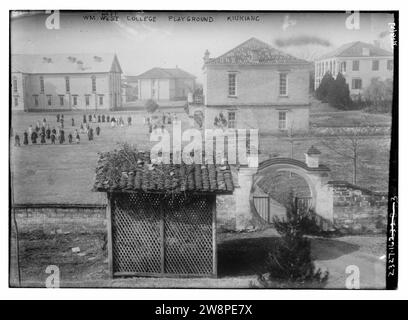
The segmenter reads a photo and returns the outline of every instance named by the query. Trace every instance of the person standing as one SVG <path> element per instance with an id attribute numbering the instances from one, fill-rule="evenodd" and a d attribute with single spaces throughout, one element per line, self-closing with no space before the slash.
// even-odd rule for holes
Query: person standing
<path id="1" fill-rule="evenodd" d="M 45 144 L 46 142 L 45 137 L 45 135 L 46 137 L 45 132 L 41 132 L 40 135 L 40 140 L 41 144 Z"/>
<path id="2" fill-rule="evenodd" d="M 20 147 L 20 138 L 18 134 L 16 134 L 15 137 L 15 145 L 16 147 Z"/>
<path id="3" fill-rule="evenodd" d="M 73 137 L 71 133 L 69 133 L 68 138 L 69 144 L 71 144 L 73 140 Z"/>
<path id="4" fill-rule="evenodd" d="M 49 140 L 51 135 L 51 131 L 49 125 L 47 126 L 46 135 L 46 139 Z"/>
<path id="5" fill-rule="evenodd" d="M 56 127 L 54 127 L 51 132 L 55 137 L 57 133 L 57 132 L 55 128 Z"/>
<path id="6" fill-rule="evenodd" d="M 31 124 L 28 129 L 28 133 L 30 136 L 30 138 L 33 132 L 33 128 Z"/>
<path id="7" fill-rule="evenodd" d="M 23 143 L 24 145 L 28 145 L 28 134 L 26 130 L 23 135 Z"/>
<path id="8" fill-rule="evenodd" d="M 60 120 L 60 114 L 57 114 L 56 117 L 57 120 L 55 121 L 59 122 Z"/>
<path id="9" fill-rule="evenodd" d="M 88 117 L 88 122 L 92 122 L 92 116 L 90 113 Z"/>
<path id="10" fill-rule="evenodd" d="M 132 119 L 131 116 L 128 116 L 127 121 L 128 122 L 128 126 L 131 126 Z"/>
<path id="11" fill-rule="evenodd" d="M 36 131 L 33 131 L 31 135 L 31 138 L 32 144 L 36 144 L 37 142 L 38 135 Z"/>
<path id="12" fill-rule="evenodd" d="M 110 121 L 110 116 L 108 115 L 107 114 L 106 121 L 107 122 L 109 123 Z"/>
<path id="13" fill-rule="evenodd" d="M 88 132 L 88 140 L 91 141 L 93 140 L 93 130 L 91 127 Z"/>
<path id="14" fill-rule="evenodd" d="M 101 115 L 98 115 L 98 123 L 101 123 Z"/>
<path id="15" fill-rule="evenodd" d="M 46 125 L 46 118 L 43 118 L 43 127 L 47 126 Z"/>
<path id="16" fill-rule="evenodd" d="M 53 132 L 51 135 L 51 143 L 54 144 L 55 144 L 56 138 L 56 136 Z"/>
<path id="17" fill-rule="evenodd" d="M 100 132 L 100 128 L 98 125 L 95 130 L 96 131 L 96 135 L 99 136 Z"/>
<path id="18" fill-rule="evenodd" d="M 85 113 L 83 116 L 83 123 L 85 124 L 87 121 Z"/>
<path id="19" fill-rule="evenodd" d="M 102 123 L 106 122 L 105 121 L 105 115 L 103 113 L 102 118 Z"/>
<path id="20" fill-rule="evenodd" d="M 76 142 L 78 145 L 80 142 L 80 137 L 78 132 L 76 132 L 76 138 L 75 136 Z"/>
<path id="21" fill-rule="evenodd" d="M 62 129 L 61 128 L 59 135 L 59 143 L 62 144 L 65 142 L 64 130 Z"/>
<path id="22" fill-rule="evenodd" d="M 73 117 L 72 116 L 71 123 L 72 127 L 76 126 L 75 125 L 75 121 Z"/>

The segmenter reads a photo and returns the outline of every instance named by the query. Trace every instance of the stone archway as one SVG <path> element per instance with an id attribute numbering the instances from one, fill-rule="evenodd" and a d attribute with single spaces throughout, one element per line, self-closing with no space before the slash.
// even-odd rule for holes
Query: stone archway
<path id="1" fill-rule="evenodd" d="M 256 168 L 241 167 L 238 171 L 238 181 L 239 187 L 235 189 L 236 209 L 236 229 L 246 229 L 250 226 L 258 228 L 266 223 L 258 214 L 254 204 L 253 193 L 258 182 L 269 170 L 293 172 L 304 179 L 309 187 L 311 195 L 311 207 L 317 215 L 329 224 L 333 222 L 333 198 L 331 186 L 328 185 L 330 169 L 326 166 L 313 163 L 307 159 L 306 163 L 301 161 L 289 158 L 273 158 L 263 162 Z"/>
<path id="2" fill-rule="evenodd" d="M 254 187 L 266 173 L 272 171 L 280 172 L 282 171 L 291 172 L 299 176 L 305 180 L 309 188 L 311 196 L 311 207 L 318 216 L 329 222 L 333 222 L 333 201 L 331 188 L 327 183 L 329 180 L 329 175 L 330 169 L 323 165 L 319 165 L 316 167 L 310 167 L 304 162 L 289 158 L 277 158 L 273 159 L 270 159 L 260 163 L 257 172 L 254 176 L 253 183 Z"/>

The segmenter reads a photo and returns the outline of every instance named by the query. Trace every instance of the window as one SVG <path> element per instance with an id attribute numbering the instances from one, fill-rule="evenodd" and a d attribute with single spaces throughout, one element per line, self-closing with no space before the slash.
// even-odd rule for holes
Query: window
<path id="1" fill-rule="evenodd" d="M 97 91 L 96 86 L 96 77 L 94 76 L 92 76 L 92 92 L 96 93 L 95 92 Z"/>
<path id="2" fill-rule="evenodd" d="M 237 94 L 237 74 L 235 73 L 229 73 L 228 76 L 228 95 L 231 96 L 236 96 Z"/>
<path id="3" fill-rule="evenodd" d="M 76 106 L 78 105 L 78 96 L 74 95 L 76 96 L 73 96 L 73 105 Z"/>
<path id="4" fill-rule="evenodd" d="M 71 92 L 70 91 L 70 81 L 69 77 L 65 77 L 66 92 L 67 93 Z"/>
<path id="5" fill-rule="evenodd" d="M 16 93 L 18 92 L 17 82 L 17 78 L 15 76 L 13 79 L 13 85 L 12 83 L 13 88 L 13 92 Z"/>
<path id="6" fill-rule="evenodd" d="M 279 117 L 278 115 L 279 123 L 278 121 L 279 130 L 286 130 L 287 128 L 287 111 L 279 111 Z"/>
<path id="7" fill-rule="evenodd" d="M 387 70 L 391 70 L 392 71 L 394 67 L 393 64 L 393 60 L 388 60 L 387 63 Z"/>
<path id="8" fill-rule="evenodd" d="M 44 80 L 43 76 L 40 76 L 40 93 L 44 93 Z"/>
<path id="9" fill-rule="evenodd" d="M 47 102 L 48 106 L 52 106 L 52 96 L 51 95 L 47 95 Z"/>
<path id="10" fill-rule="evenodd" d="M 39 104 L 38 97 L 38 96 L 39 95 L 35 95 L 33 96 L 34 100 L 34 104 L 36 108 Z"/>
<path id="11" fill-rule="evenodd" d="M 14 97 L 14 104 L 16 107 L 20 104 L 19 103 L 18 97 Z"/>
<path id="12" fill-rule="evenodd" d="M 102 106 L 103 106 L 103 97 L 101 94 L 99 97 L 99 105 Z"/>
<path id="13" fill-rule="evenodd" d="M 282 96 L 287 96 L 288 94 L 288 78 L 286 73 L 280 73 L 279 76 L 279 95 Z"/>
<path id="14" fill-rule="evenodd" d="M 356 79 L 352 79 L 352 89 L 362 89 L 362 80 L 359 78 L 354 78 Z"/>
<path id="15" fill-rule="evenodd" d="M 229 111 L 228 114 L 228 128 L 236 128 L 236 113 L 233 111 Z"/>
<path id="16" fill-rule="evenodd" d="M 59 97 L 60 106 L 63 106 L 64 104 L 64 97 L 65 96 L 61 95 Z"/>
<path id="17" fill-rule="evenodd" d="M 341 68 L 340 66 L 341 72 L 346 72 L 346 68 L 347 64 L 346 61 L 342 61 L 344 62 L 341 62 Z"/>
<path id="18" fill-rule="evenodd" d="M 352 70 L 355 71 L 359 71 L 359 62 L 358 60 L 354 60 L 352 63 Z"/>
<path id="19" fill-rule="evenodd" d="M 85 95 L 85 105 L 88 106 L 90 105 L 90 96 L 89 95 Z"/>
<path id="20" fill-rule="evenodd" d="M 372 70 L 374 71 L 378 71 L 379 69 L 379 60 L 373 60 L 372 63 Z"/>

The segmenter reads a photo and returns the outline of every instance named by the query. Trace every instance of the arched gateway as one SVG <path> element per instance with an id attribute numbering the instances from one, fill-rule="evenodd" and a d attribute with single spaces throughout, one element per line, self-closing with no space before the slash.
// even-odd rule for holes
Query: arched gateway
<path id="1" fill-rule="evenodd" d="M 289 158 L 274 158 L 261 162 L 257 168 L 239 168 L 238 177 L 239 188 L 235 189 L 237 204 L 237 210 L 236 221 L 237 229 L 248 228 L 248 224 L 259 228 L 259 224 L 264 224 L 265 220 L 260 217 L 255 207 L 253 194 L 259 181 L 267 174 L 272 171 L 280 172 L 284 171 L 293 173 L 303 178 L 306 182 L 310 190 L 311 198 L 311 207 L 317 215 L 330 225 L 333 221 L 333 198 L 331 186 L 328 185 L 330 169 L 326 166 L 319 163 L 319 158 L 320 152 L 316 148 L 312 146 L 305 155 L 306 161 L 304 162 Z"/>

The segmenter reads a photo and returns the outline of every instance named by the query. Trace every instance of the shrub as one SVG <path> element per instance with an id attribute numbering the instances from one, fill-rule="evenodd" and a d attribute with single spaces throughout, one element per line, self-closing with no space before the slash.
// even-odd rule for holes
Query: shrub
<path id="1" fill-rule="evenodd" d="M 258 276 L 258 281 L 262 287 L 270 287 L 276 280 L 288 282 L 295 286 L 306 284 L 312 286 L 323 286 L 326 282 L 328 278 L 328 271 L 323 272 L 321 269 L 316 269 L 311 257 L 311 242 L 305 235 L 311 226 L 310 212 L 298 209 L 295 199 L 292 193 L 287 205 L 286 218 L 282 219 L 274 216 L 273 225 L 281 237 L 278 243 L 268 255 L 266 263 L 267 274 Z"/>
<path id="2" fill-rule="evenodd" d="M 214 118 L 214 126 L 218 128 L 225 128 L 227 126 L 228 122 L 223 113 L 221 112 L 219 115 Z"/>
<path id="3" fill-rule="evenodd" d="M 322 101 L 323 102 L 327 102 L 327 101 L 329 90 L 331 86 L 334 81 L 334 79 L 331 74 L 332 73 L 327 72 L 323 77 L 321 82 L 319 86 L 316 90 L 315 95 L 317 99 Z"/>
<path id="4" fill-rule="evenodd" d="M 146 111 L 149 113 L 154 113 L 159 107 L 159 106 L 154 100 L 150 99 L 148 100 L 147 101 L 145 105 Z"/>
<path id="5" fill-rule="evenodd" d="M 338 74 L 335 80 L 331 82 L 329 87 L 327 99 L 330 105 L 334 107 L 339 109 L 346 110 L 352 109 L 353 105 L 350 95 L 349 87 L 344 77 L 340 72 Z"/>
<path id="6" fill-rule="evenodd" d="M 371 112 L 375 112 L 386 113 L 391 112 L 393 95 L 393 81 L 390 79 L 383 81 L 377 78 L 373 78 L 369 86 L 364 90 L 363 95 L 363 99 L 365 103 L 366 111 Z"/>

